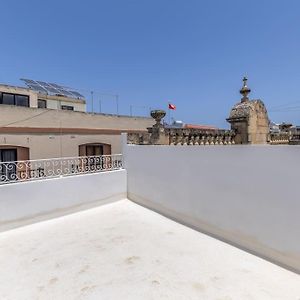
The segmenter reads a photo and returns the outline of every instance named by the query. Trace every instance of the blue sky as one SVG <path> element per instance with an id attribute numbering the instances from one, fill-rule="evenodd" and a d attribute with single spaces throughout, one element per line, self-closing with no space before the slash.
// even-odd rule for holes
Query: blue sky
<path id="1" fill-rule="evenodd" d="M 27 78 L 52 82 L 86 90 L 92 90 L 110 94 L 119 94 L 120 113 L 128 115 L 132 104 L 134 114 L 146 114 L 149 107 L 156 108 L 166 108 L 168 100 L 178 106 L 172 117 L 190 123 L 209 124 L 225 127 L 229 126 L 225 120 L 231 108 L 240 98 L 238 91 L 242 84 L 241 78 L 246 74 L 249 79 L 248 83 L 252 91 L 251 98 L 261 98 L 268 108 L 271 119 L 277 122 L 292 122 L 300 125 L 300 98 L 299 94 L 300 72 L 300 1 L 254 0 L 250 1 L 228 0 L 147 0 L 71 1 L 9 0 L 1 2 L 0 34 L 1 38 L 0 73 L 0 82 L 21 85 L 19 78 Z M 103 112 L 115 112 L 115 98 L 95 93 L 95 110 L 99 110 L 98 105 L 101 98 Z M 89 110 L 91 105 L 89 98 Z"/>

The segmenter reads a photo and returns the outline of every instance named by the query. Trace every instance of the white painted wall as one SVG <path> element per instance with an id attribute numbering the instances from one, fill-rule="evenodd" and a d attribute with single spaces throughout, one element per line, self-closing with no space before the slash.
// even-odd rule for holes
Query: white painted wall
<path id="1" fill-rule="evenodd" d="M 125 164 L 128 174 L 128 198 L 188 225 L 230 242 L 257 254 L 300 272 L 300 198 L 299 190 L 300 146 L 142 146 L 124 145 Z"/>
<path id="2" fill-rule="evenodd" d="M 126 193 L 127 189 L 126 182 L 126 170 L 117 170 L 113 171 L 91 174 L 81 175 L 27 182 L 10 184 L 0 186 L 0 232 L 9 229 L 38 221 L 43 220 L 73 212 L 87 208 L 126 198 Z"/>

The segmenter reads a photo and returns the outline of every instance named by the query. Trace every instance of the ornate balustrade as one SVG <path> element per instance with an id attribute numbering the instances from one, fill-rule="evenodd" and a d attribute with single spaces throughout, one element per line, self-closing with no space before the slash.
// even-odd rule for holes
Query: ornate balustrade
<path id="1" fill-rule="evenodd" d="M 232 131 L 222 130 L 210 130 L 188 129 L 166 129 L 166 133 L 168 134 L 169 138 L 169 145 L 198 145 L 202 146 L 209 145 L 235 145 L 234 134 Z"/>
<path id="2" fill-rule="evenodd" d="M 195 129 L 173 128 L 163 128 L 158 134 L 164 138 L 159 139 L 164 142 L 158 144 L 171 145 L 198 145 L 202 146 L 209 145 L 234 145 L 235 143 L 234 137 L 235 137 L 234 132 L 227 130 L 205 130 Z M 148 133 L 138 133 L 128 134 L 128 143 L 131 144 L 147 145 L 152 144 L 152 140 L 151 135 L 154 133 L 150 129 Z"/>
<path id="3" fill-rule="evenodd" d="M 269 144 L 273 145 L 284 144 L 289 144 L 290 140 L 290 135 L 291 134 L 283 132 L 285 133 L 282 133 L 270 134 L 269 139 Z"/>
<path id="4" fill-rule="evenodd" d="M 146 145 L 150 144 L 150 134 L 149 132 L 145 132 L 143 133 L 128 133 L 127 136 L 127 143 L 129 144 Z"/>
<path id="5" fill-rule="evenodd" d="M 292 145 L 300 145 L 300 134 L 293 134 L 290 139 L 289 144 Z"/>
<path id="6" fill-rule="evenodd" d="M 148 132 L 138 133 L 129 133 L 127 136 L 127 144 L 150 145 L 218 145 L 235 145 L 235 132 L 231 130 L 211 129 L 189 128 L 176 128 L 164 127 L 161 121 L 166 114 L 166 112 L 162 110 L 151 110 L 151 116 L 156 120 L 156 124 L 151 128 L 147 128 Z"/>
<path id="7" fill-rule="evenodd" d="M 35 160 L 31 160 L 10 162 L 0 162 L 0 184 L 18 182 L 33 180 L 38 180 L 47 178 L 51 178 L 63 176 L 75 175 L 108 171 L 122 169 L 123 167 L 122 158 L 122 154 L 114 154 L 116 155 L 89 156 L 65 158 L 59 158 Z"/>

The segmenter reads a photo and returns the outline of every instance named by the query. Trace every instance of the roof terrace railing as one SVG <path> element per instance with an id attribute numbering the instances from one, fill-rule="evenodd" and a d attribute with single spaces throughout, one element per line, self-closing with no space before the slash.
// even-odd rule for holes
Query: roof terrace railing
<path id="1" fill-rule="evenodd" d="M 0 162 L 0 185 L 4 184 L 28 181 L 33 180 L 38 180 L 74 175 L 103 172 L 122 169 L 123 165 L 122 154 L 114 154 L 112 155 L 90 156 L 56 158 L 35 160 L 14 161 L 8 162 Z"/>

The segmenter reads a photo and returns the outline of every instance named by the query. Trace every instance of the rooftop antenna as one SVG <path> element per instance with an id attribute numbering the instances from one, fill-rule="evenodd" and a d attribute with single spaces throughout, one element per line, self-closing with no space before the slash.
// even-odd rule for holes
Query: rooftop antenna
<path id="1" fill-rule="evenodd" d="M 94 113 L 94 93 L 95 92 L 91 91 L 91 95 L 92 107 L 92 113 Z"/>
<path id="2" fill-rule="evenodd" d="M 116 99 L 116 107 L 117 117 L 119 114 L 119 95 L 117 94 L 115 95 Z"/>

